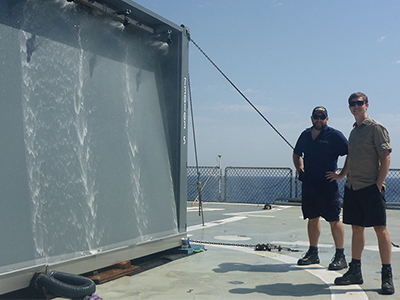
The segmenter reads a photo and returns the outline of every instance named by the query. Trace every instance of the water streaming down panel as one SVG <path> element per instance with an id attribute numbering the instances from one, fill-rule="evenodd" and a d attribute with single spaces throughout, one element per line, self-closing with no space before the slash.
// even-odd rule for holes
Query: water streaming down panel
<path id="1" fill-rule="evenodd" d="M 185 152 L 183 143 L 181 89 L 181 41 L 177 40 L 169 45 L 166 41 L 173 41 L 174 34 L 181 37 L 181 31 L 162 30 L 151 33 L 123 25 L 117 20 L 79 3 L 58 0 L 38 1 L 7 0 L 0 3 L 0 148 L 1 227 L 0 274 L 27 267 L 87 256 L 125 246 L 133 246 L 140 243 L 178 234 L 184 227 L 179 204 L 187 201 L 180 198 L 187 193 L 180 173 L 186 175 Z M 117 4 L 125 1 L 109 1 Z"/>

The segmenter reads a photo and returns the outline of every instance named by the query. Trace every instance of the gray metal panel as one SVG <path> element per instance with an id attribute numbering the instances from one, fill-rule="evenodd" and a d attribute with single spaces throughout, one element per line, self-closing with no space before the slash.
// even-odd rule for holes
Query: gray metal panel
<path id="1" fill-rule="evenodd" d="M 180 159 L 180 192 L 178 210 L 182 212 L 187 210 L 187 147 L 188 139 L 189 105 L 189 76 L 188 78 L 189 70 L 189 41 L 190 35 L 189 30 L 185 28 L 182 37 L 181 56 L 182 54 L 181 67 L 181 97 L 182 101 L 181 114 L 182 121 L 181 122 L 181 136 L 180 141 L 181 145 L 180 150 L 181 150 Z M 178 224 L 180 232 L 187 232 L 187 213 L 180 213 L 178 216 Z"/>
<path id="2" fill-rule="evenodd" d="M 1 231 L 0 229 L 1 253 L 1 261 L 10 264 L 17 263 L 27 259 L 33 259 L 33 255 L 34 243 L 32 239 L 31 218 L 32 220 L 31 209 L 29 202 L 30 194 L 28 183 L 28 177 L 26 169 L 23 117 L 22 100 L 21 83 L 21 69 L 14 67 L 20 64 L 20 58 L 14 54 L 19 44 L 18 40 L 14 38 L 16 33 L 11 27 L 4 27 L 0 32 L 0 154 L 0 200 L 1 206 L 0 213 Z"/>
<path id="3" fill-rule="evenodd" d="M 165 239 L 173 241 L 160 246 L 159 251 L 178 245 L 186 229 L 186 144 L 183 138 L 188 134 L 184 122 L 187 107 L 184 99 L 184 83 L 187 77 L 188 63 L 188 40 L 183 29 L 135 6 L 133 2 L 129 4 L 132 19 L 148 26 L 131 24 L 125 28 L 117 17 L 102 13 L 79 1 L 72 2 L 62 1 L 5 0 L 0 3 L 0 153 L 0 191 L 2 207 L 0 211 L 0 238 L 3 242 L 0 248 L 0 287 L 11 278 L 22 278 L 40 266 L 52 265 L 79 260 L 97 261 L 99 265 L 83 264 L 75 272 L 91 271 L 86 268 L 103 267 L 106 261 L 128 259 L 126 253 L 146 253 L 146 243 Z M 109 9 L 121 9 L 127 5 L 127 1 L 102 1 L 109 4 Z M 107 260 L 92 259 L 101 253 L 107 253 Z M 130 251 L 121 253 L 120 248 L 128 247 Z M 24 287 L 25 281 L 12 286 Z M 149 243 L 149 252 L 155 251 Z M 139 243 L 141 251 L 135 252 Z"/>

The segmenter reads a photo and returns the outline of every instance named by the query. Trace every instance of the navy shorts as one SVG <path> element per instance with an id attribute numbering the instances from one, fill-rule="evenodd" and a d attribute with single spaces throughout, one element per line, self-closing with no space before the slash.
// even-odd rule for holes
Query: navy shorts
<path id="1" fill-rule="evenodd" d="M 376 184 L 374 184 L 365 188 L 355 191 L 346 187 L 345 187 L 343 207 L 343 223 L 365 227 L 382 226 L 386 226 L 386 203 L 384 197 L 384 190 L 380 192 Z"/>
<path id="2" fill-rule="evenodd" d="M 313 219 L 318 217 L 322 217 L 329 222 L 338 221 L 339 219 L 341 209 L 338 188 L 337 183 L 333 182 L 328 184 L 319 185 L 309 184 L 303 181 L 302 190 L 302 210 L 304 219 Z"/>

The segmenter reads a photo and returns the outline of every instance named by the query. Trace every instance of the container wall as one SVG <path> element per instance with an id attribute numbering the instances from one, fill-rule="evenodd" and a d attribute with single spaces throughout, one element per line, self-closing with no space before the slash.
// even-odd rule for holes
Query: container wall
<path id="1" fill-rule="evenodd" d="M 183 92 L 184 70 L 187 66 L 182 60 L 182 53 L 187 51 L 180 27 L 173 27 L 160 21 L 152 28 L 153 17 L 147 20 L 149 27 L 145 30 L 133 24 L 125 27 L 118 19 L 77 1 L 53 0 L 44 1 L 1 0 L 0 5 L 0 197 L 1 204 L 0 215 L 0 274 L 43 263 L 47 264 L 90 255 L 124 246 L 130 246 L 176 234 L 185 230 L 186 212 L 180 209 L 187 199 L 181 199 L 186 193 L 186 152 L 183 137 L 185 133 L 182 116 L 184 109 Z M 114 3 L 114 10 L 127 3 L 123 1 L 108 1 Z M 135 12 L 132 2 L 129 6 Z"/>

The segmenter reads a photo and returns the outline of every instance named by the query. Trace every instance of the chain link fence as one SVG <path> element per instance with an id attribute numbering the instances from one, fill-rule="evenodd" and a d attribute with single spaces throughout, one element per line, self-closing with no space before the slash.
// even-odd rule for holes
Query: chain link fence
<path id="1" fill-rule="evenodd" d="M 400 169 L 389 169 L 388 175 L 385 179 L 386 187 L 385 197 L 388 208 L 400 208 Z M 296 198 L 301 198 L 302 188 L 301 182 L 296 177 L 295 181 L 294 196 Z M 338 181 L 339 191 L 340 196 L 343 200 L 346 179 L 342 179 L 344 180 Z M 342 171 L 339 167 L 338 172 Z"/>
<path id="2" fill-rule="evenodd" d="M 277 198 L 287 198 L 291 197 L 292 191 L 292 170 L 289 168 L 270 168 L 234 167 L 227 167 L 225 170 L 225 196 L 226 202 L 237 203 L 274 204 Z"/>
<path id="3" fill-rule="evenodd" d="M 260 204 L 274 204 L 279 199 L 300 199 L 302 188 L 301 182 L 297 180 L 297 177 L 290 168 L 246 167 L 227 167 L 222 177 L 222 170 L 218 167 L 206 166 L 199 167 L 201 188 L 202 201 L 207 202 L 249 203 Z M 387 207 L 400 209 L 400 169 L 390 169 L 386 181 L 386 195 Z M 187 166 L 187 196 L 188 201 L 194 202 L 198 201 L 197 177 L 197 168 L 193 166 Z M 345 179 L 338 182 L 339 186 L 339 192 L 342 198 L 344 193 Z"/>
<path id="4" fill-rule="evenodd" d="M 219 167 L 203 166 L 199 168 L 201 188 L 201 193 L 202 201 L 207 202 L 222 202 L 222 175 Z M 198 192 L 197 183 L 198 179 L 197 172 L 197 168 L 194 166 L 187 166 L 187 201 L 196 202 L 198 201 Z"/>
<path id="5" fill-rule="evenodd" d="M 396 208 L 400 209 L 400 169 L 390 169 L 388 173 L 388 175 L 385 181 L 386 183 L 386 189 L 385 196 L 387 203 L 387 207 L 390 208 Z"/>

